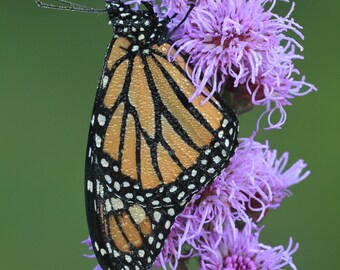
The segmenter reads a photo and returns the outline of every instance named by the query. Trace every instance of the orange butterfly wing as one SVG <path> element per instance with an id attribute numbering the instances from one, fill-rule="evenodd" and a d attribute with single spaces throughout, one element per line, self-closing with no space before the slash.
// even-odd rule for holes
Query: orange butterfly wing
<path id="1" fill-rule="evenodd" d="M 107 54 L 95 102 L 91 124 L 88 145 L 88 154 L 86 162 L 86 205 L 89 228 L 95 252 L 100 265 L 106 269 L 149 269 L 162 248 L 176 217 L 195 194 L 212 181 L 225 168 L 237 145 L 237 118 L 231 109 L 228 109 L 217 96 L 200 107 L 203 97 L 197 97 L 191 104 L 188 100 L 195 89 L 184 71 L 185 61 L 180 55 L 174 62 L 168 62 L 167 55 L 170 49 L 170 44 L 155 45 L 147 52 L 134 54 L 130 54 L 132 44 L 123 36 L 112 41 Z"/>

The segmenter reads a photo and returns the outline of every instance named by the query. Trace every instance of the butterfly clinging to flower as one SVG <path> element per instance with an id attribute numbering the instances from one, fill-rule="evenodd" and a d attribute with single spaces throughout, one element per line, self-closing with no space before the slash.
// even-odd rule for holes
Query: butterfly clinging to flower
<path id="1" fill-rule="evenodd" d="M 89 133 L 86 161 L 85 178 L 85 190 L 87 219 L 93 247 L 100 266 L 105 270 L 142 270 L 149 269 L 160 252 L 177 216 L 196 193 L 213 181 L 216 176 L 226 167 L 237 145 L 238 121 L 233 111 L 216 95 L 203 105 L 204 97 L 199 96 L 189 103 L 189 99 L 196 89 L 185 72 L 191 72 L 185 56 L 179 55 L 169 63 L 168 56 L 173 56 L 176 52 L 168 38 L 172 35 L 167 28 L 170 18 L 161 20 L 156 15 L 151 4 L 143 3 L 148 10 L 133 10 L 121 1 L 113 0 L 106 0 L 106 9 L 114 34 L 113 38 L 108 47 L 95 100 Z M 204 92 L 209 93 L 207 86 Z"/>

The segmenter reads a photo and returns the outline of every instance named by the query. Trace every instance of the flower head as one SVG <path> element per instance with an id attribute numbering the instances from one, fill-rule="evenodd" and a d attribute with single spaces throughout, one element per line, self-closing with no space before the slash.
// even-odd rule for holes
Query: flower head
<path id="1" fill-rule="evenodd" d="M 276 1 L 266 0 L 219 0 L 209 1 L 205 0 L 197 4 L 181 28 L 173 35 L 174 46 L 178 47 L 177 54 L 182 53 L 189 55 L 189 63 L 193 66 L 192 70 L 188 69 L 188 74 L 197 88 L 191 99 L 202 93 L 205 85 L 209 84 L 212 88 L 211 93 L 204 93 L 208 99 L 217 91 L 221 91 L 230 80 L 232 87 L 225 90 L 231 92 L 241 85 L 245 85 L 245 90 L 249 100 L 254 105 L 265 106 L 268 114 L 270 127 L 279 127 L 285 122 L 285 112 L 283 107 L 290 104 L 290 99 L 314 90 L 314 86 L 305 82 L 303 76 L 300 80 L 294 78 L 300 73 L 294 66 L 293 59 L 302 59 L 302 56 L 296 53 L 296 49 L 303 50 L 302 46 L 293 38 L 286 36 L 286 32 L 292 32 L 303 40 L 303 36 L 300 31 L 301 27 L 290 16 L 292 9 L 284 18 L 272 12 Z M 275 108 L 279 110 L 282 116 L 278 123 L 271 123 L 271 116 Z M 183 17 L 183 13 L 175 19 L 178 24 Z M 307 89 L 302 92 L 304 85 Z M 270 4 L 270 8 L 265 8 Z"/>
<path id="2" fill-rule="evenodd" d="M 272 247 L 263 245 L 259 241 L 260 230 L 249 223 L 241 230 L 228 226 L 225 227 L 224 231 L 220 234 L 212 232 L 204 234 L 197 242 L 199 257 L 200 255 L 201 269 L 204 270 L 246 270 L 269 269 L 273 270 L 280 269 L 285 266 L 289 265 L 292 269 L 296 269 L 291 256 L 297 250 L 298 245 L 293 246 L 291 239 L 286 250 L 283 246 Z"/>

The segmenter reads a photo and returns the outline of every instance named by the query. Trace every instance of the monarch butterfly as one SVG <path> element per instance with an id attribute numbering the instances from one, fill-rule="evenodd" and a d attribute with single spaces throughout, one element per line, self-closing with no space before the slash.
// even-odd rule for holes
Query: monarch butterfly
<path id="1" fill-rule="evenodd" d="M 191 104 L 188 100 L 195 89 L 185 71 L 187 64 L 186 59 L 180 55 L 170 63 L 167 59 L 168 54 L 174 55 L 176 51 L 167 40 L 170 34 L 166 29 L 170 19 L 160 20 L 149 3 L 143 3 L 148 10 L 133 10 L 121 1 L 115 0 L 106 0 L 106 11 L 114 31 L 114 36 L 107 50 L 94 104 L 88 140 L 85 174 L 85 192 L 87 219 L 91 239 L 98 262 L 104 270 L 129 269 L 149 269 L 160 252 L 176 218 L 193 196 L 212 181 L 227 165 L 237 146 L 238 120 L 233 111 L 225 105 L 219 96 L 215 96 L 204 105 L 200 105 L 204 98 L 200 95 Z M 64 3 L 70 3 L 63 0 L 57 0 Z"/>

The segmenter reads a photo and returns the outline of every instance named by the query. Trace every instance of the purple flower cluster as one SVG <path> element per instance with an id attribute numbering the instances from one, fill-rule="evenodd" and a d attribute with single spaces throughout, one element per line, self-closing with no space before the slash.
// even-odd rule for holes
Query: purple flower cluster
<path id="1" fill-rule="evenodd" d="M 195 2 L 186 0 L 164 0 L 158 5 L 155 0 L 149 0 L 154 6 L 155 12 L 162 18 L 169 17 L 173 18 L 169 25 L 170 31 L 182 22 L 181 27 L 172 35 L 173 46 L 178 49 L 173 59 L 180 53 L 188 56 L 187 74 L 197 88 L 190 100 L 201 94 L 205 95 L 207 100 L 216 92 L 226 92 L 234 108 L 239 111 L 240 100 L 254 106 L 264 106 L 265 109 L 259 120 L 267 116 L 269 128 L 279 128 L 284 124 L 286 117 L 284 106 L 291 105 L 292 98 L 312 92 L 316 88 L 307 82 L 294 65 L 293 60 L 303 58 L 299 53 L 304 49 L 297 40 L 286 34 L 290 33 L 302 40 L 301 26 L 295 22 L 291 15 L 295 5 L 291 3 L 291 10 L 283 17 L 273 12 L 276 4 L 276 0 L 200 0 Z M 161 253 L 156 260 L 154 266 L 166 269 L 182 269 L 182 263 L 195 258 L 199 261 L 201 270 L 232 270 L 281 269 L 285 267 L 297 269 L 292 260 L 292 255 L 297 250 L 298 245 L 289 240 L 288 247 L 279 246 L 273 247 L 259 243 L 259 236 L 263 228 L 258 225 L 270 209 L 276 209 L 285 197 L 291 195 L 289 187 L 305 179 L 311 173 L 305 170 L 306 164 L 301 159 L 287 169 L 288 153 L 278 156 L 277 151 L 269 148 L 268 141 L 264 144 L 255 141 L 253 137 L 240 139 L 240 144 L 228 167 L 217 177 L 213 183 L 195 196 L 182 213 L 178 216 L 166 241 Z M 272 116 L 277 109 L 282 117 L 275 123 L 272 122 Z M 130 0 L 125 2 L 139 7 L 141 0 Z M 195 5 L 187 19 L 182 21 L 192 3 Z M 202 92 L 206 84 L 213 90 L 209 93 Z M 91 243 L 89 239 L 82 242 L 92 248 Z M 95 270 L 101 269 L 98 265 Z"/>

